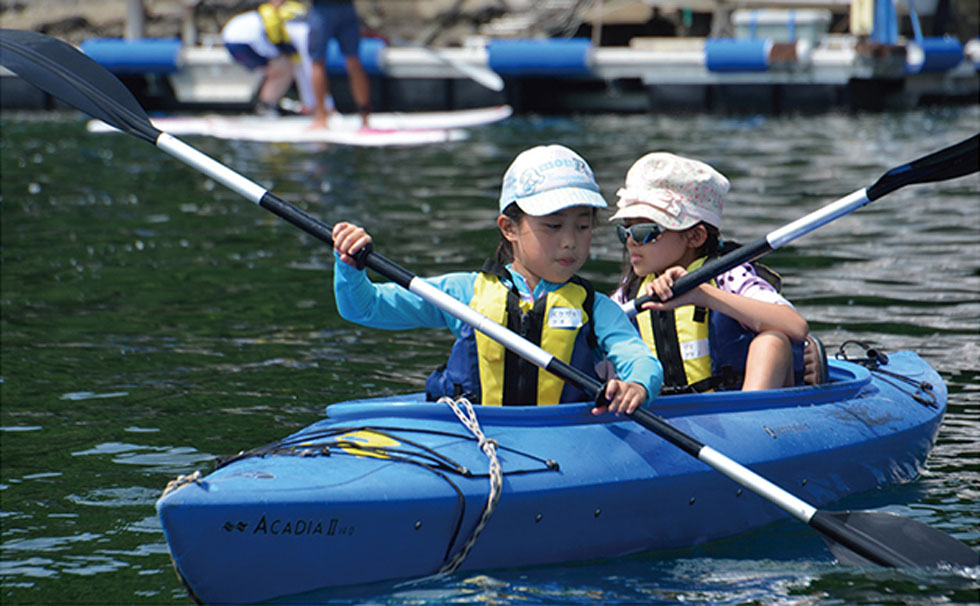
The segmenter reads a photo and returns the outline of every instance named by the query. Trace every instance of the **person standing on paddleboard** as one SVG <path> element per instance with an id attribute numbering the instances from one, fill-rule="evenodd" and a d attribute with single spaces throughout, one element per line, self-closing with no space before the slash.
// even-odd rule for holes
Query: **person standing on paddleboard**
<path id="1" fill-rule="evenodd" d="M 616 229 L 625 248 L 624 273 L 612 299 L 623 303 L 647 292 L 656 299 L 643 305 L 634 321 L 643 339 L 664 366 L 664 393 L 697 392 L 725 389 L 757 390 L 795 385 L 803 373 L 802 343 L 808 338 L 808 323 L 778 291 L 778 276 L 763 266 L 745 263 L 673 299 L 671 288 L 680 277 L 738 245 L 724 243 L 720 234 L 723 197 L 729 192 L 730 182 L 712 167 L 702 162 L 658 151 L 641 157 L 628 171 L 624 187 L 618 191 L 618 210 L 609 220 L 621 222 Z"/>
<path id="2" fill-rule="evenodd" d="M 504 175 L 497 222 L 501 235 L 496 256 L 479 271 L 452 273 L 426 280 L 432 285 L 533 342 L 567 364 L 606 383 L 605 390 L 610 412 L 629 414 L 659 394 L 663 371 L 620 307 L 576 274 L 588 258 L 597 210 L 607 206 L 588 164 L 576 152 L 559 145 L 533 147 L 517 156 Z M 339 314 L 347 320 L 375 328 L 394 329 L 446 327 L 457 337 L 447 363 L 432 373 L 425 386 L 429 399 L 465 396 L 473 402 L 491 405 L 543 405 L 590 400 L 582 391 L 504 348 L 466 323 L 394 283 L 373 284 L 357 266 L 357 255 L 372 243 L 372 237 L 361 227 L 344 222 L 335 224 L 332 233 L 336 256 L 334 286 Z"/>
<path id="3" fill-rule="evenodd" d="M 325 103 L 329 93 L 329 83 L 326 66 L 329 40 L 335 38 L 344 57 L 352 94 L 364 128 L 369 127 L 370 101 L 370 83 L 358 55 L 360 40 L 360 23 L 352 0 L 314 0 L 309 18 L 309 53 L 313 62 L 312 83 L 315 99 L 313 128 L 327 128 L 330 110 Z"/>

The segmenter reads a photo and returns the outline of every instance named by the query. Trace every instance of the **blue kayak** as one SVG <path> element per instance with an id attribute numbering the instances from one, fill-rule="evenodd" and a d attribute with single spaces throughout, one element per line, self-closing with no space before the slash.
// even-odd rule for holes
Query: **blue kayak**
<path id="1" fill-rule="evenodd" d="M 204 602 L 250 602 L 326 588 L 435 574 L 469 542 L 473 543 L 459 570 L 516 567 L 614 557 L 645 551 L 685 547 L 742 533 L 786 517 L 786 513 L 625 417 L 591 415 L 591 403 L 541 407 L 474 407 L 483 434 L 495 443 L 502 479 L 498 501 L 491 507 L 490 459 L 450 407 L 418 394 L 331 404 L 324 419 L 279 442 L 234 456 L 208 475 L 173 484 L 156 505 L 176 568 L 192 595 Z M 727 392 L 661 397 L 651 410 L 674 426 L 818 507 L 846 496 L 916 478 L 932 447 L 946 407 L 946 389 L 939 375 L 914 352 L 897 352 L 878 368 L 831 359 L 827 384 L 757 392 Z"/>

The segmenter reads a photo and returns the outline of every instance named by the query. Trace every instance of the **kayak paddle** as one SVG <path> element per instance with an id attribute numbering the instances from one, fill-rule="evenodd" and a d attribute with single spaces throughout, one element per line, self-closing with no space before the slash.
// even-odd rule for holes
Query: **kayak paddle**
<path id="1" fill-rule="evenodd" d="M 671 289 L 675 298 L 716 276 L 746 262 L 750 262 L 784 245 L 793 240 L 868 204 L 906 185 L 947 180 L 966 175 L 980 170 L 980 161 L 978 157 L 978 143 L 980 135 L 975 135 L 966 140 L 890 170 L 883 175 L 870 187 L 859 190 L 821 208 L 793 222 L 730 252 L 707 262 L 699 268 L 679 278 Z M 645 294 L 620 305 L 630 318 L 640 312 L 642 305 L 653 300 L 652 296 Z"/>
<path id="2" fill-rule="evenodd" d="M 504 90 L 505 84 L 501 76 L 489 68 L 470 64 L 425 45 L 401 41 L 397 41 L 397 46 L 414 49 L 422 52 L 426 55 L 450 67 L 456 71 L 486 88 L 498 92 Z"/>
<path id="3" fill-rule="evenodd" d="M 124 85 L 96 62 L 60 40 L 32 32 L 2 29 L 0 33 L 0 63 L 28 82 L 120 130 L 141 138 L 332 246 L 331 227 L 194 148 L 155 128 L 138 102 Z M 743 466 L 684 433 L 648 411 L 639 408 L 630 418 L 811 526 L 829 542 L 833 553 L 843 562 L 868 563 L 901 567 L 928 567 L 946 564 L 977 566 L 980 560 L 977 553 L 951 536 L 919 522 L 896 515 L 872 511 L 838 512 L 820 511 Z M 605 392 L 601 383 L 436 288 L 371 249 L 362 255 L 363 264 L 475 328 L 542 368 L 579 387 L 599 402 Z"/>

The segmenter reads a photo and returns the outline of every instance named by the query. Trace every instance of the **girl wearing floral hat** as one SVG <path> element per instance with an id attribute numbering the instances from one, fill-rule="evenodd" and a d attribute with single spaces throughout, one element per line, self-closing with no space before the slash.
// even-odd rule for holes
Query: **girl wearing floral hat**
<path id="1" fill-rule="evenodd" d="M 531 341 L 564 362 L 596 378 L 610 362 L 617 376 L 606 383 L 605 392 L 612 413 L 630 413 L 658 394 L 663 371 L 618 305 L 575 274 L 588 258 L 596 210 L 606 206 L 589 166 L 576 152 L 559 145 L 534 147 L 519 154 L 504 175 L 497 222 L 501 235 L 496 257 L 479 271 L 454 273 L 428 279 L 431 284 Z M 513 353 L 460 320 L 393 283 L 373 284 L 357 266 L 356 257 L 373 240 L 361 227 L 339 222 L 332 230 L 336 257 L 334 284 L 338 310 L 345 319 L 371 327 L 389 329 L 447 327 L 457 338 L 447 363 L 432 373 L 425 386 L 429 398 L 466 396 L 474 403 L 497 405 L 542 405 L 586 400 L 585 393 Z"/>
<path id="2" fill-rule="evenodd" d="M 760 276 L 764 268 L 747 263 L 730 270 L 672 300 L 671 289 L 677 279 L 725 251 L 720 233 L 723 198 L 729 189 L 729 180 L 705 163 L 663 152 L 646 154 L 632 165 L 627 174 L 625 186 L 618 191 L 618 210 L 610 220 L 622 222 L 616 228 L 628 256 L 622 279 L 613 299 L 622 303 L 648 292 L 656 301 L 645 304 L 635 320 L 641 336 L 664 366 L 664 392 L 708 391 L 720 388 L 753 390 L 792 386 L 802 368 L 801 344 L 808 336 L 807 322 L 770 282 Z"/>

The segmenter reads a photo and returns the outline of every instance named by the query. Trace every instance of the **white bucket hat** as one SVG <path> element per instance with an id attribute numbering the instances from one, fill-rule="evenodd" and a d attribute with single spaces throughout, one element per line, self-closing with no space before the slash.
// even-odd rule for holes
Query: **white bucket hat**
<path id="1" fill-rule="evenodd" d="M 583 158 L 569 148 L 560 145 L 536 146 L 524 151 L 516 157 L 504 175 L 499 203 L 500 213 L 512 203 L 517 203 L 521 210 L 531 216 L 545 216 L 573 206 L 589 206 L 603 209 L 608 205 L 601 195 L 592 170 Z"/>
<path id="2" fill-rule="evenodd" d="M 609 220 L 621 220 L 635 218 L 649 220 L 671 230 L 684 230 L 703 221 L 721 229 L 722 202 L 730 187 L 728 179 L 705 163 L 664 152 L 655 152 L 646 155 L 635 162 L 627 173 L 625 186 L 617 191 L 618 198 L 617 211 Z"/>

